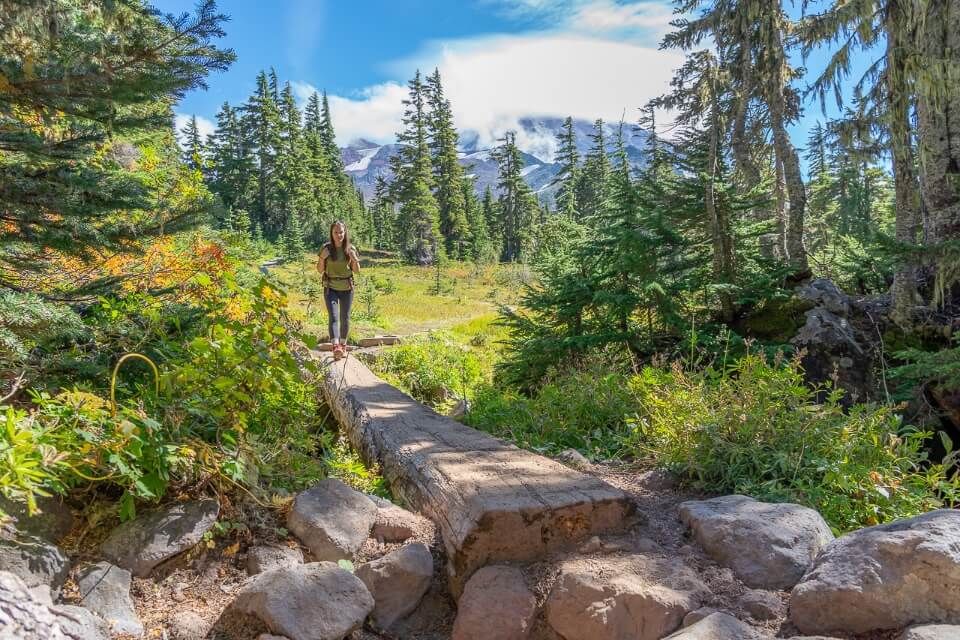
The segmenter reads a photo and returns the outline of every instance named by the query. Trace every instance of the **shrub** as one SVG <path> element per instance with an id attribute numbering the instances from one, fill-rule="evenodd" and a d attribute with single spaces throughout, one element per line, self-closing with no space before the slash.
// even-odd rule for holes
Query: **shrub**
<path id="1" fill-rule="evenodd" d="M 929 465 L 922 445 L 929 434 L 903 425 L 890 406 L 856 405 L 847 413 L 840 404 L 841 391 L 827 388 L 824 403 L 815 402 L 819 390 L 806 386 L 797 360 L 772 364 L 759 355 L 747 355 L 724 372 L 689 373 L 677 364 L 669 370 L 648 367 L 630 381 L 631 390 L 636 394 L 637 410 L 630 422 L 632 430 L 626 446 L 680 472 L 700 488 L 714 492 L 743 493 L 763 500 L 800 502 L 818 510 L 837 532 L 914 515 L 960 500 L 960 480 L 953 474 L 953 455 L 940 465 Z"/>

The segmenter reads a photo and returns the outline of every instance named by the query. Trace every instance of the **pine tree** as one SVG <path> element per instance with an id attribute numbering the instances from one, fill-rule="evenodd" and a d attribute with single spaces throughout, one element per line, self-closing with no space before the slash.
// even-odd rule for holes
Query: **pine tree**
<path id="1" fill-rule="evenodd" d="M 38 286 L 27 274 L 52 268 L 51 260 L 60 253 L 91 260 L 100 250 L 129 251 L 137 246 L 129 241 L 161 227 L 170 230 L 196 220 L 196 212 L 153 208 L 158 194 L 136 177 L 124 151 L 127 138 L 168 137 L 173 150 L 170 104 L 194 88 L 203 86 L 206 74 L 224 69 L 234 60 L 233 52 L 215 47 L 226 17 L 217 13 L 213 0 L 201 1 L 195 14 L 165 21 L 139 3 L 99 3 L 53 0 L 43 3 L 5 2 L 2 9 L 3 87 L 0 108 L 0 195 L 3 223 L 0 227 L 0 286 L 23 290 Z"/>
<path id="2" fill-rule="evenodd" d="M 266 237 L 276 237 L 282 229 L 282 220 L 279 213 L 280 203 L 277 169 L 277 160 L 282 148 L 280 114 L 266 73 L 261 71 L 257 78 L 257 89 L 244 107 L 245 115 L 245 124 L 253 135 L 257 172 L 257 198 L 251 214 Z"/>
<path id="3" fill-rule="evenodd" d="M 577 196 L 577 186 L 580 179 L 579 152 L 577 148 L 573 121 L 572 117 L 567 117 L 561 130 L 557 135 L 559 147 L 555 161 L 560 167 L 551 185 L 559 185 L 556 196 L 557 211 L 573 219 L 577 216 L 578 209 Z"/>
<path id="4" fill-rule="evenodd" d="M 255 161 L 252 153 L 253 139 L 244 129 L 236 109 L 225 102 L 217 115 L 217 127 L 210 140 L 210 157 L 208 177 L 208 184 L 212 192 L 218 195 L 226 210 L 249 209 L 254 206 L 256 198 L 256 172 Z"/>
<path id="5" fill-rule="evenodd" d="M 503 230 L 500 223 L 501 219 L 498 204 L 489 185 L 485 189 L 481 205 L 482 218 L 486 225 L 491 244 L 496 247 L 503 247 Z"/>
<path id="6" fill-rule="evenodd" d="M 394 248 L 394 235 L 393 204 L 390 199 L 389 192 L 389 185 L 383 175 L 377 175 L 375 182 L 373 202 L 370 207 L 373 227 L 372 236 L 374 249 L 382 250 Z"/>
<path id="7" fill-rule="evenodd" d="M 475 182 L 473 178 L 464 176 L 461 183 L 461 187 L 466 208 L 469 231 L 469 246 L 468 257 L 476 262 L 490 262 L 496 259 L 496 251 L 492 242 L 482 206 L 476 197 Z"/>
<path id="8" fill-rule="evenodd" d="M 606 147 L 603 121 L 598 119 L 594 125 L 594 130 L 591 136 L 591 148 L 584 160 L 584 165 L 580 173 L 577 188 L 577 202 L 579 206 L 580 222 L 590 224 L 590 220 L 603 213 L 603 207 L 608 204 L 609 192 L 610 162 Z"/>
<path id="9" fill-rule="evenodd" d="M 498 181 L 499 199 L 499 222 L 498 227 L 501 231 L 503 240 L 502 259 L 508 262 L 520 261 L 524 256 L 524 250 L 531 238 L 530 232 L 539 206 L 522 175 L 523 158 L 516 144 L 514 132 L 507 132 L 498 147 L 493 151 L 492 156 L 498 163 L 499 171 Z"/>
<path id="10" fill-rule="evenodd" d="M 433 172 L 435 184 L 435 194 L 439 208 L 440 230 L 445 240 L 447 252 L 453 258 L 464 258 L 469 232 L 466 207 L 462 188 L 463 170 L 458 160 L 458 135 L 454 126 L 450 102 L 444 96 L 439 72 L 437 68 L 432 76 L 428 77 L 426 83 L 427 102 L 429 106 L 428 131 L 433 162 Z"/>
<path id="11" fill-rule="evenodd" d="M 277 158 L 277 183 L 279 200 L 283 217 L 282 224 L 284 228 L 295 221 L 297 226 L 296 234 L 301 245 L 303 240 L 303 220 L 309 212 L 316 209 L 308 173 L 307 153 L 301 128 L 301 114 L 297 108 L 290 83 L 286 82 L 281 93 L 280 110 L 281 119 L 280 130 L 281 146 Z"/>
<path id="12" fill-rule="evenodd" d="M 205 146 L 201 138 L 198 126 L 196 115 L 192 115 L 190 119 L 184 127 L 182 133 L 184 137 L 183 146 L 183 162 L 189 167 L 194 170 L 202 170 L 205 165 L 204 159 L 205 155 Z"/>
<path id="13" fill-rule="evenodd" d="M 419 70 L 409 84 L 410 95 L 404 102 L 405 109 L 402 121 L 405 129 L 397 134 L 399 151 L 391 160 L 394 179 L 390 197 L 400 203 L 400 215 L 401 247 L 415 263 L 422 265 L 432 264 L 435 258 L 434 248 L 443 250 L 439 227 L 439 207 L 433 193 L 432 165 L 427 136 L 426 91 Z"/>
<path id="14" fill-rule="evenodd" d="M 300 217 L 298 212 L 295 208 L 289 214 L 287 222 L 282 235 L 283 245 L 282 243 L 283 256 L 288 261 L 295 261 L 301 258 L 305 251 L 302 229 L 300 222 Z"/>

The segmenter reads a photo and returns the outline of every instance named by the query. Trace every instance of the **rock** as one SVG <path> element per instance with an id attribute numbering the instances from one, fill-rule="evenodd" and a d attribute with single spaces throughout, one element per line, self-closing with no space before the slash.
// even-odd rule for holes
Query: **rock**
<path id="1" fill-rule="evenodd" d="M 297 495 L 287 519 L 287 526 L 309 549 L 315 558 L 322 561 L 352 560 L 370 533 L 376 517 L 376 506 L 369 498 L 338 480 L 330 478 L 321 481 L 312 488 Z"/>
<path id="2" fill-rule="evenodd" d="M 49 608 L 56 617 L 61 630 L 70 640 L 110 640 L 111 634 L 109 624 L 99 616 L 84 607 L 69 605 L 60 605 Z"/>
<path id="3" fill-rule="evenodd" d="M 684 628 L 688 627 L 704 619 L 710 615 L 720 612 L 720 610 L 712 607 L 700 607 L 700 608 L 690 612 L 684 617 L 680 627 Z"/>
<path id="4" fill-rule="evenodd" d="M 477 570 L 467 582 L 457 606 L 458 610 L 451 636 L 451 640 L 523 640 L 529 637 L 532 629 L 537 606 L 536 599 L 527 587 L 522 572 L 514 567 L 492 565 Z"/>
<path id="5" fill-rule="evenodd" d="M 899 637 L 899 640 L 960 640 L 960 626 L 954 625 L 922 625 L 909 628 Z"/>
<path id="6" fill-rule="evenodd" d="M 247 570 L 250 575 L 255 575 L 274 568 L 302 564 L 304 560 L 302 552 L 298 549 L 280 545 L 258 545 L 248 549 L 247 556 Z"/>
<path id="7" fill-rule="evenodd" d="M 168 617 L 166 623 L 169 633 L 170 640 L 204 640 L 211 627 L 197 612 L 190 610 L 183 610 L 181 611 L 176 611 Z"/>
<path id="8" fill-rule="evenodd" d="M 455 404 L 447 413 L 447 417 L 458 421 L 469 413 L 471 406 L 469 401 L 465 399 L 460 399 Z"/>
<path id="9" fill-rule="evenodd" d="M 549 596 L 546 605 L 547 621 L 552 628 L 566 640 L 592 640 L 599 638 L 614 640 L 658 640 L 678 628 L 686 614 L 700 607 L 701 601 L 707 594 L 707 588 L 691 570 L 679 560 L 658 555 L 639 555 L 590 559 L 576 559 L 562 563 L 560 575 Z"/>
<path id="10" fill-rule="evenodd" d="M 825 278 L 817 278 L 798 288 L 794 294 L 799 300 L 807 301 L 815 306 L 824 308 L 832 313 L 846 317 L 850 311 L 850 298 L 831 281 Z"/>
<path id="11" fill-rule="evenodd" d="M 416 531 L 428 525 L 426 519 L 402 508 L 385 499 L 375 496 L 370 496 L 377 509 L 374 524 L 370 533 L 371 537 L 384 542 L 404 542 L 414 535 Z"/>
<path id="12" fill-rule="evenodd" d="M 942 509 L 911 518 L 855 531 L 838 539 L 823 550 L 810 570 L 791 592 L 790 618 L 801 632 L 810 634 L 835 632 L 862 633 L 878 629 L 902 628 L 915 624 L 937 623 L 960 624 L 960 510 Z"/>
<path id="13" fill-rule="evenodd" d="M 375 603 L 370 619 L 378 629 L 388 629 L 397 621 L 411 613 L 416 607 L 429 588 L 433 574 L 433 560 L 429 549 L 423 543 L 414 543 L 405 546 L 378 559 L 360 566 L 356 571 L 356 575 L 366 586 L 373 598 Z"/>
<path id="14" fill-rule="evenodd" d="M 131 575 L 129 571 L 105 562 L 100 562 L 86 567 L 78 573 L 77 582 L 83 606 L 99 615 L 108 622 L 113 632 L 138 636 L 144 632 L 144 628 L 137 615 L 130 595 Z"/>
<path id="15" fill-rule="evenodd" d="M 257 640 L 289 640 L 285 637 L 272 634 L 264 633 L 258 636 Z"/>
<path id="16" fill-rule="evenodd" d="M 559 461 L 572 467 L 578 469 L 583 469 L 591 467 L 591 461 L 578 451 L 574 449 L 570 448 L 559 453 L 556 457 Z"/>
<path id="17" fill-rule="evenodd" d="M 0 637 L 4 640 L 70 640 L 62 631 L 57 617 L 46 604 L 37 600 L 22 579 L 10 572 L 0 570 Z"/>
<path id="18" fill-rule="evenodd" d="M 10 516 L 17 531 L 23 533 L 34 536 L 53 543 L 57 543 L 70 532 L 74 523 L 74 515 L 69 506 L 65 505 L 61 499 L 54 497 L 37 497 L 37 505 L 41 512 L 29 516 L 25 503 L 9 500 L 0 494 L 0 510 Z"/>
<path id="19" fill-rule="evenodd" d="M 755 590 L 748 590 L 740 597 L 740 604 L 744 611 L 748 613 L 754 620 L 763 621 L 777 619 L 785 614 L 785 608 L 783 603 L 777 594 L 769 591 Z"/>
<path id="20" fill-rule="evenodd" d="M 103 555 L 113 563 L 132 572 L 134 576 L 145 577 L 160 563 L 192 547 L 201 541 L 205 533 L 211 529 L 219 513 L 219 503 L 215 500 L 202 500 L 176 504 L 155 512 L 147 514 L 120 525 L 109 536 L 101 548 Z"/>
<path id="21" fill-rule="evenodd" d="M 315 562 L 301 565 L 277 568 L 257 575 L 239 592 L 229 609 L 254 616 L 264 622 L 272 633 L 283 635 L 292 640 L 340 640 L 361 626 L 365 618 L 374 608 L 373 598 L 361 580 L 332 562 Z"/>
<path id="22" fill-rule="evenodd" d="M 679 511 L 681 520 L 692 529 L 693 535 L 709 556 L 719 563 L 732 569 L 742 581 L 751 587 L 767 589 L 788 589 L 798 582 L 823 547 L 835 538 L 819 513 L 803 506 L 786 503 L 776 504 L 760 502 L 746 496 L 730 495 L 703 501 L 690 501 L 682 503 Z"/>
<path id="23" fill-rule="evenodd" d="M 667 640 L 760 640 L 762 634 L 727 613 L 718 612 L 710 615 L 696 623 L 671 635 L 667 636 Z"/>
<path id="24" fill-rule="evenodd" d="M 642 473 L 638 478 L 639 483 L 646 488 L 653 491 L 664 491 L 676 488 L 678 480 L 675 474 L 663 469 L 655 469 Z"/>
<path id="25" fill-rule="evenodd" d="M 69 561 L 59 548 L 39 538 L 31 536 L 18 536 L 12 539 L 0 538 L 0 570 L 15 574 L 24 582 L 29 590 L 42 601 L 48 604 L 52 604 L 52 599 L 57 597 L 69 571 Z"/>

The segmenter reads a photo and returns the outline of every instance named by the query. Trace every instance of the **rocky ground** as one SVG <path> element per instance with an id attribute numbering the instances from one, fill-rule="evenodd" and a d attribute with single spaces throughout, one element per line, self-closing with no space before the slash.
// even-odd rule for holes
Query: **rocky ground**
<path id="1" fill-rule="evenodd" d="M 325 481 L 280 510 L 208 500 L 177 503 L 112 530 L 76 520 L 69 512 L 48 502 L 45 519 L 20 519 L 17 532 L 8 526 L 0 546 L 0 637 L 94 639 L 113 637 L 250 640 L 272 631 L 292 640 L 315 638 L 458 640 L 506 638 L 553 640 L 692 638 L 786 638 L 829 632 L 832 638 L 960 638 L 960 627 L 904 628 L 915 622 L 960 622 L 960 511 L 934 512 L 908 522 L 863 530 L 836 541 L 816 512 L 794 505 L 769 505 L 738 497 L 708 499 L 682 491 L 664 472 L 591 464 L 571 453 L 564 461 L 627 492 L 639 507 L 640 522 L 619 535 L 588 538 L 575 547 L 525 567 L 491 566 L 475 573 L 457 604 L 448 591 L 443 546 L 432 523 L 380 499 L 366 497 L 335 481 Z"/>

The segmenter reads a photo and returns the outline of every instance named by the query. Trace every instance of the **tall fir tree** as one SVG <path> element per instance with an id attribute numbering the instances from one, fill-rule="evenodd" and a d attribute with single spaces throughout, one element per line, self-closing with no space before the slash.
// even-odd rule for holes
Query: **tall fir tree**
<path id="1" fill-rule="evenodd" d="M 282 221 L 279 217 L 279 195 L 277 168 L 277 160 L 282 148 L 280 114 L 266 73 L 261 71 L 257 78 L 257 88 L 244 107 L 245 125 L 252 134 L 254 144 L 256 163 L 257 198 L 252 211 L 252 218 L 266 238 L 276 238 L 282 228 Z"/>
<path id="2" fill-rule="evenodd" d="M 426 88 L 418 70 L 409 84 L 409 97 L 403 101 L 405 109 L 402 121 L 404 128 L 397 136 L 399 150 L 391 159 L 391 166 L 394 176 L 391 197 L 400 203 L 400 213 L 401 247 L 416 264 L 429 265 L 439 258 L 436 254 L 444 249 L 439 227 L 439 207 L 433 193 L 432 163 L 428 141 L 428 127 L 426 107 Z"/>
<path id="3" fill-rule="evenodd" d="M 535 221 L 538 210 L 538 203 L 523 177 L 522 171 L 524 163 L 520 150 L 517 146 L 515 132 L 507 132 L 498 147 L 493 151 L 492 156 L 498 163 L 499 217 L 498 227 L 502 234 L 502 261 L 515 262 L 524 258 L 524 251 L 531 239 L 531 229 Z"/>
<path id="4" fill-rule="evenodd" d="M 603 213 L 603 209 L 609 202 L 610 159 L 607 152 L 603 121 L 598 119 L 595 123 L 593 132 L 591 136 L 591 148 L 584 160 L 584 164 L 579 176 L 577 187 L 577 202 L 579 206 L 580 221 L 590 225 L 590 221 Z"/>
<path id="5" fill-rule="evenodd" d="M 444 238 L 448 255 L 454 258 L 464 258 L 470 231 L 462 188 L 463 170 L 458 160 L 458 135 L 454 126 L 451 104 L 444 96 L 439 70 L 435 69 L 434 73 L 427 78 L 425 87 L 429 109 L 428 132 L 433 163 L 433 172 L 435 184 L 435 194 L 439 209 L 440 231 Z"/>
<path id="6" fill-rule="evenodd" d="M 576 218 L 579 209 L 577 199 L 577 188 L 580 178 L 579 153 L 576 143 L 574 125 L 572 117 L 567 117 L 557 135 L 558 149 L 555 161 L 560 167 L 551 185 L 559 185 L 555 199 L 558 212 L 572 219 Z"/>
<path id="7" fill-rule="evenodd" d="M 206 148 L 199 129 L 196 115 L 192 115 L 182 130 L 183 139 L 182 148 L 183 149 L 182 158 L 183 162 L 189 167 L 194 170 L 202 170 L 205 165 Z"/>
<path id="8" fill-rule="evenodd" d="M 217 126 L 210 142 L 210 163 L 208 181 L 211 191 L 219 197 L 226 210 L 231 211 L 243 210 L 248 211 L 256 204 L 256 168 L 253 153 L 254 140 L 245 129 L 237 110 L 225 102 L 217 115 Z M 250 231 L 249 224 L 246 231 Z"/>

